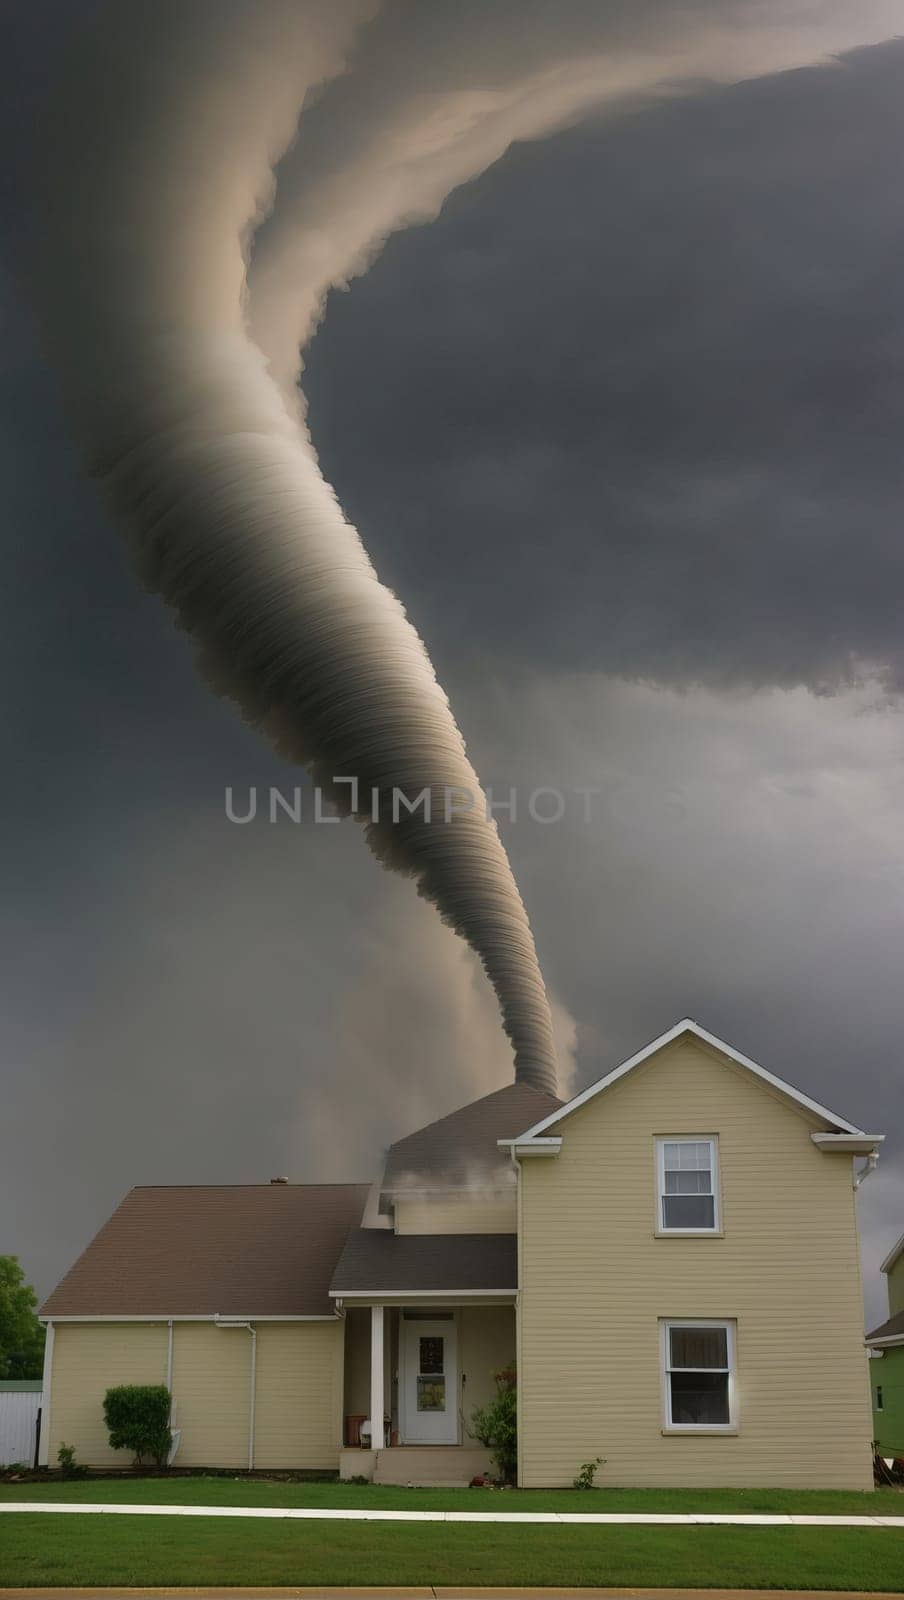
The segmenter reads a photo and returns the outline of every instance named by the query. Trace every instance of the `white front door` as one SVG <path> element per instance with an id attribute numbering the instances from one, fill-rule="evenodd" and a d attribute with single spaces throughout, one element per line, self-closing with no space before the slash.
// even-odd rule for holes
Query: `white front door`
<path id="1" fill-rule="evenodd" d="M 457 1329 L 453 1318 L 432 1321 L 401 1317 L 403 1406 L 402 1439 L 403 1444 L 456 1444 L 458 1440 L 458 1404 Z"/>

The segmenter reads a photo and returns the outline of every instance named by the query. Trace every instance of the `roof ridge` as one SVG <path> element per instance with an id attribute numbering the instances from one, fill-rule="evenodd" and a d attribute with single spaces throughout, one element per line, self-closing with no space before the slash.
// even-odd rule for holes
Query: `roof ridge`
<path id="1" fill-rule="evenodd" d="M 559 1107 L 565 1104 L 558 1096 L 545 1090 L 537 1089 L 534 1085 L 513 1081 L 472 1100 L 440 1116 L 393 1141 L 388 1147 L 389 1151 L 440 1126 L 444 1123 L 450 1121 L 500 1095 L 508 1093 L 513 1090 L 529 1092 L 555 1102 Z"/>

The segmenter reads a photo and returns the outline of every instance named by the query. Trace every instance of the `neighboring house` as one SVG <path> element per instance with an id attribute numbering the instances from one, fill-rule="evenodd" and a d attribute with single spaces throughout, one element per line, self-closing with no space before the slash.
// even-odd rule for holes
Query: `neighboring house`
<path id="1" fill-rule="evenodd" d="M 873 1403 L 873 1430 L 880 1454 L 889 1458 L 904 1458 L 904 1234 L 882 1263 L 881 1269 L 887 1278 L 889 1318 L 867 1336 L 867 1344 L 874 1357 L 870 1362 Z"/>
<path id="2" fill-rule="evenodd" d="M 93 1466 L 113 1462 L 100 1413 L 104 1391 L 115 1383 L 165 1382 L 172 1392 L 179 1466 L 333 1468 L 390 1482 L 465 1480 L 489 1461 L 468 1432 L 473 1410 L 493 1394 L 492 1373 L 518 1359 L 519 1481 L 526 1486 L 569 1485 L 581 1461 L 604 1456 L 600 1482 L 630 1485 L 758 1485 L 870 1487 L 872 1432 L 853 1178 L 857 1158 L 873 1158 L 882 1139 L 852 1125 L 686 1020 L 567 1104 L 519 1083 L 500 1090 L 394 1144 L 375 1184 L 134 1189 L 41 1309 L 48 1323 L 43 1452 L 52 1464 L 61 1439 Z"/>

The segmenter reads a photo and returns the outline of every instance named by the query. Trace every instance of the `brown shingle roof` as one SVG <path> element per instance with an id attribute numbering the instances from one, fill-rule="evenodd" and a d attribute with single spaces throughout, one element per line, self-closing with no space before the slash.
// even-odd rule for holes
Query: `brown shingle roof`
<path id="1" fill-rule="evenodd" d="M 506 1159 L 497 1147 L 497 1140 L 516 1137 L 534 1123 L 558 1109 L 563 1103 L 555 1097 L 522 1083 L 513 1083 L 478 1100 L 398 1141 L 389 1148 L 383 1182 L 384 1192 L 420 1182 L 461 1184 L 483 1171 L 488 1173 L 506 1164 Z"/>
<path id="2" fill-rule="evenodd" d="M 288 1315 L 326 1315 L 333 1309 L 328 1294 L 330 1279 L 350 1228 L 360 1223 L 369 1185 L 295 1185 L 278 1183 L 246 1186 L 138 1187 L 131 1191 L 40 1309 L 47 1316 Z"/>
<path id="3" fill-rule="evenodd" d="M 897 1313 L 867 1335 L 867 1340 L 882 1339 L 897 1337 L 904 1338 L 904 1311 Z"/>
<path id="4" fill-rule="evenodd" d="M 381 1229 L 355 1229 L 350 1233 L 330 1286 L 335 1295 L 378 1291 L 400 1293 L 440 1290 L 474 1291 L 515 1290 L 517 1286 L 517 1240 L 514 1234 L 486 1235 L 399 1235 Z"/>

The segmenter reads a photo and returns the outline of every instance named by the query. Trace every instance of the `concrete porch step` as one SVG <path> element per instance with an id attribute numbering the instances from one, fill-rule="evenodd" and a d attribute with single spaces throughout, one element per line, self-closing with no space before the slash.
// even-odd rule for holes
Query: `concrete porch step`
<path id="1" fill-rule="evenodd" d="M 380 1484 L 428 1487 L 446 1487 L 467 1486 L 473 1477 L 493 1470 L 490 1452 L 481 1446 L 403 1446 L 378 1449 L 374 1466 L 373 1481 Z"/>

